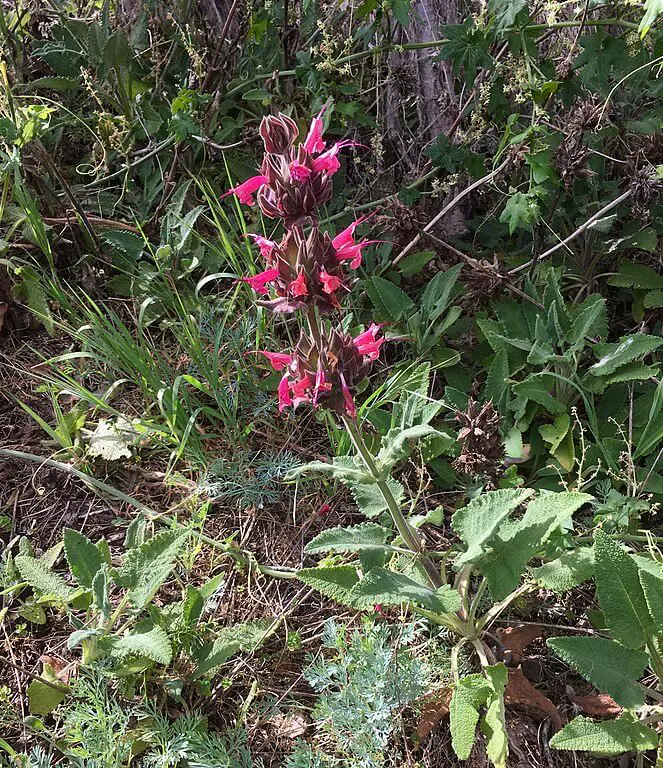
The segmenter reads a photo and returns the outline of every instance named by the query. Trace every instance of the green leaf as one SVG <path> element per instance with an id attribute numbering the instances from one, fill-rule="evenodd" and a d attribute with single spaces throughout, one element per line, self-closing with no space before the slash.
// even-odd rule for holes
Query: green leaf
<path id="1" fill-rule="evenodd" d="M 62 577 L 52 571 L 39 560 L 27 555 L 18 555 L 15 559 L 15 563 L 21 575 L 22 579 L 28 583 L 34 590 L 42 595 L 51 595 L 65 602 L 71 598 L 74 592 L 66 583 Z"/>
<path id="2" fill-rule="evenodd" d="M 439 58 L 451 62 L 454 73 L 458 75 L 463 71 L 466 84 L 471 85 L 474 81 L 479 68 L 491 69 L 494 65 L 494 60 L 490 53 L 490 47 L 493 41 L 493 36 L 490 30 L 478 27 L 473 17 L 469 15 L 463 24 L 445 25 L 442 29 L 442 36 L 449 40 L 442 48 Z"/>
<path id="3" fill-rule="evenodd" d="M 656 749 L 658 745 L 658 735 L 655 731 L 638 722 L 621 719 L 596 722 L 582 716 L 576 718 L 569 723 L 550 740 L 550 746 L 556 749 L 573 750 L 594 752 L 607 756 L 613 756 L 628 752 L 639 752 Z"/>
<path id="4" fill-rule="evenodd" d="M 350 490 L 357 506 L 362 514 L 369 519 L 374 518 L 388 511 L 388 506 L 378 486 L 374 483 L 365 483 L 345 482 Z M 397 504 L 401 504 L 405 496 L 405 490 L 402 484 L 390 475 L 385 479 Z"/>
<path id="5" fill-rule="evenodd" d="M 654 629 L 656 633 L 663 632 L 663 576 L 654 574 L 650 571 L 640 569 L 639 576 L 641 584 L 648 607 L 650 615 L 654 624 Z"/>
<path id="6" fill-rule="evenodd" d="M 551 534 L 570 518 L 579 509 L 593 499 L 590 495 L 576 492 L 561 492 L 559 493 L 543 493 L 530 503 L 521 519 L 515 520 L 506 520 L 500 527 L 495 537 L 490 540 L 490 550 L 478 564 L 479 569 L 487 577 L 492 597 L 497 600 L 505 599 L 518 585 L 526 565 L 544 546 Z"/>
<path id="7" fill-rule="evenodd" d="M 101 236 L 101 240 L 126 256 L 133 262 L 138 262 L 145 248 L 145 242 L 144 238 L 132 232 L 125 230 L 113 230 L 111 229 L 104 232 Z"/>
<path id="8" fill-rule="evenodd" d="M 491 693 L 487 701 L 487 710 L 481 721 L 481 729 L 486 739 L 486 754 L 496 768 L 505 768 L 508 754 L 508 736 L 506 728 L 505 713 L 504 693 L 508 678 L 508 672 L 503 662 L 495 665 L 484 668 L 484 672 L 491 688 Z"/>
<path id="9" fill-rule="evenodd" d="M 608 331 L 606 304 L 605 298 L 597 294 L 592 294 L 573 312 L 571 325 L 566 335 L 566 339 L 572 349 L 580 349 L 587 343 L 586 337 L 593 337 L 606 338 Z"/>
<path id="10" fill-rule="evenodd" d="M 359 580 L 357 574 L 356 568 L 348 565 L 300 569 L 296 576 L 304 583 L 314 588 L 326 596 L 344 605 L 351 604 L 351 590 Z"/>
<path id="11" fill-rule="evenodd" d="M 510 389 L 509 378 L 509 366 L 507 353 L 505 349 L 501 349 L 495 356 L 488 372 L 484 391 L 484 395 L 487 400 L 492 400 L 495 407 L 502 416 L 506 415 Z"/>
<path id="12" fill-rule="evenodd" d="M 490 541 L 496 533 L 500 525 L 514 509 L 532 495 L 533 491 L 529 489 L 502 489 L 485 493 L 475 498 L 465 507 L 455 512 L 452 518 L 452 526 L 454 530 L 467 545 L 467 549 L 455 561 L 456 568 L 468 563 L 474 562 L 481 557 Z"/>
<path id="13" fill-rule="evenodd" d="M 384 546 L 390 534 L 389 530 L 375 523 L 365 522 L 358 525 L 346 528 L 342 527 L 331 528 L 322 532 L 306 545 L 305 552 L 309 554 L 315 554 L 325 552 L 356 552 L 368 548 L 374 548 Z"/>
<path id="14" fill-rule="evenodd" d="M 401 26 L 406 27 L 409 25 L 409 15 L 411 8 L 411 0 L 390 0 L 390 5 L 393 16 Z"/>
<path id="15" fill-rule="evenodd" d="M 111 616 L 112 607 L 109 597 L 109 573 L 107 564 L 105 562 L 94 576 L 91 586 L 92 588 L 93 604 L 99 612 L 105 621 Z"/>
<path id="16" fill-rule="evenodd" d="M 619 705 L 628 709 L 635 708 L 643 704 L 645 699 L 643 690 L 636 682 L 641 678 L 648 663 L 648 655 L 643 652 L 625 648 L 612 640 L 596 637 L 583 637 L 557 637 L 548 639 L 547 643 L 564 661 L 589 680 L 597 689 L 610 695 Z"/>
<path id="17" fill-rule="evenodd" d="M 663 0 L 645 0 L 644 7 L 645 12 L 639 26 L 639 30 L 641 37 L 645 36 L 656 21 L 659 15 L 663 14 Z"/>
<path id="18" fill-rule="evenodd" d="M 117 29 L 107 40 L 103 47 L 102 56 L 105 65 L 110 69 L 114 69 L 118 70 L 128 67 L 131 63 L 133 54 L 125 34 L 121 29 Z"/>
<path id="19" fill-rule="evenodd" d="M 543 588 L 558 593 L 563 593 L 592 577 L 594 572 L 594 552 L 592 547 L 581 547 L 575 550 L 566 553 L 554 560 L 537 567 L 531 569 L 531 574 Z"/>
<path id="20" fill-rule="evenodd" d="M 531 225 L 537 221 L 539 217 L 539 207 L 535 197 L 531 194 L 516 191 L 508 199 L 504 209 L 498 220 L 503 223 L 508 223 L 509 233 L 511 236 L 517 228 L 525 229 L 531 229 Z"/>
<path id="21" fill-rule="evenodd" d="M 595 536 L 595 576 L 596 588 L 599 604 L 604 614 L 607 627 L 611 630 L 614 638 L 628 648 L 638 649 L 644 646 L 651 631 L 651 621 L 646 600 L 640 582 L 638 565 L 625 550 L 602 531 L 598 530 Z"/>
<path id="22" fill-rule="evenodd" d="M 621 366 L 643 357 L 658 349 L 663 343 L 663 338 L 644 334 L 637 334 L 621 337 L 617 343 L 596 345 L 594 349 L 595 354 L 600 357 L 599 361 L 589 368 L 589 372 L 595 376 L 606 376 L 613 373 Z"/>
<path id="23" fill-rule="evenodd" d="M 47 684 L 41 680 L 32 680 L 27 689 L 29 711 L 33 715 L 46 715 L 53 711 L 65 698 L 70 690 L 69 686 L 64 684 L 59 681 L 55 672 L 51 665 L 44 663 L 44 668 L 41 676 L 56 687 Z"/>
<path id="24" fill-rule="evenodd" d="M 428 284 L 421 298 L 421 305 L 426 322 L 429 323 L 435 320 L 447 309 L 451 296 L 451 294 L 460 274 L 463 264 L 459 264 L 443 272 L 438 272 Z"/>
<path id="25" fill-rule="evenodd" d="M 377 462 L 381 475 L 385 476 L 401 461 L 410 455 L 409 441 L 421 440 L 426 437 L 438 433 L 435 429 L 427 424 L 419 424 L 403 429 L 397 427 L 393 428 L 382 438 L 380 451 L 377 457 Z"/>
<path id="26" fill-rule="evenodd" d="M 162 665 L 168 665 L 172 658 L 172 648 L 170 640 L 165 630 L 156 624 L 149 631 L 130 634 L 120 638 L 113 638 L 110 650 L 111 656 L 121 661 L 130 656 L 137 656 L 144 657 Z"/>
<path id="27" fill-rule="evenodd" d="M 63 535 L 65 555 L 74 577 L 80 585 L 90 588 L 95 575 L 103 565 L 104 561 L 102 553 L 85 535 L 73 529 L 65 528 Z"/>
<path id="28" fill-rule="evenodd" d="M 423 605 L 431 610 L 442 613 L 455 612 L 460 606 L 460 595 L 447 585 L 447 589 L 436 592 L 404 575 L 384 568 L 377 567 L 370 570 L 362 580 L 355 584 L 350 593 L 350 598 L 354 607 L 361 609 L 372 608 L 375 604 L 394 605 L 411 602 Z"/>
<path id="29" fill-rule="evenodd" d="M 149 603 L 168 577 L 174 567 L 176 559 L 189 536 L 189 531 L 177 528 L 160 532 L 137 548 L 129 550 L 124 562 L 114 578 L 117 585 L 127 589 L 130 601 L 136 611 L 140 611 Z"/>
<path id="30" fill-rule="evenodd" d="M 373 276 L 364 282 L 364 287 L 380 318 L 394 322 L 407 318 L 409 314 L 415 310 L 415 306 L 411 299 L 397 286 L 381 277 Z"/>
<path id="31" fill-rule="evenodd" d="M 644 290 L 657 289 L 663 289 L 663 277 L 655 270 L 648 266 L 629 262 L 622 262 L 619 269 L 619 272 L 608 279 L 608 284 L 615 287 L 625 287 Z"/>
<path id="32" fill-rule="evenodd" d="M 474 745 L 476 728 L 480 717 L 479 709 L 486 701 L 491 694 L 491 687 L 483 674 L 473 673 L 462 678 L 455 687 L 452 696 L 449 707 L 452 746 L 457 757 L 462 760 L 468 759 Z"/>
<path id="33" fill-rule="evenodd" d="M 202 646 L 194 655 L 197 665 L 193 673 L 192 678 L 196 680 L 209 675 L 230 658 L 240 649 L 240 644 L 239 640 L 225 637 L 218 638 L 212 643 Z"/>
<path id="34" fill-rule="evenodd" d="M 425 251 L 421 252 L 415 253 L 409 255 L 400 262 L 399 269 L 404 276 L 409 277 L 419 273 L 436 255 L 436 251 Z"/>
<path id="35" fill-rule="evenodd" d="M 259 101 L 269 103 L 272 99 L 272 94 L 268 91 L 264 89 L 258 88 L 249 90 L 242 94 L 242 99 L 246 101 Z"/>

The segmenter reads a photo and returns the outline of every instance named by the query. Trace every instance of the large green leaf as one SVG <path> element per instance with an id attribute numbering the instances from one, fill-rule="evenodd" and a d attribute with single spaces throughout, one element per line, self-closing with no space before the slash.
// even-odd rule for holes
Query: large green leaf
<path id="1" fill-rule="evenodd" d="M 172 646 L 167 634 L 160 626 L 154 625 L 149 631 L 132 633 L 120 638 L 114 638 L 110 647 L 111 656 L 121 661 L 131 656 L 137 656 L 146 658 L 163 665 L 169 664 L 172 658 Z"/>
<path id="2" fill-rule="evenodd" d="M 663 338 L 644 334 L 637 334 L 623 337 L 616 343 L 595 345 L 594 353 L 601 358 L 588 369 L 593 376 L 606 376 L 613 373 L 621 366 L 644 357 L 659 348 L 663 343 Z"/>
<path id="3" fill-rule="evenodd" d="M 181 529 L 173 529 L 161 532 L 138 547 L 129 551 L 122 566 L 115 576 L 115 581 L 119 586 L 127 589 L 130 601 L 136 611 L 142 610 L 151 600 L 166 580 L 174 567 L 177 556 L 181 553 L 190 531 Z"/>
<path id="4" fill-rule="evenodd" d="M 346 528 L 342 527 L 335 527 L 322 532 L 306 545 L 305 552 L 309 554 L 316 554 L 324 552 L 355 552 L 369 548 L 384 547 L 390 532 L 389 530 L 375 523 L 365 522 L 358 525 Z"/>
<path id="5" fill-rule="evenodd" d="M 592 547 L 581 547 L 564 554 L 556 559 L 534 568 L 530 569 L 533 576 L 543 588 L 558 593 L 563 593 L 592 577 L 594 572 L 594 552 Z"/>
<path id="6" fill-rule="evenodd" d="M 569 723 L 550 740 L 550 746 L 556 749 L 573 750 L 594 752 L 607 756 L 613 756 L 628 752 L 639 752 L 656 749 L 658 744 L 658 735 L 655 731 L 640 723 L 624 719 L 611 720 L 596 722 L 584 717 L 577 717 Z"/>
<path id="7" fill-rule="evenodd" d="M 558 493 L 543 493 L 530 502 L 522 518 L 515 520 L 506 520 L 500 527 L 496 535 L 490 542 L 490 551 L 478 563 L 480 569 L 487 578 L 492 596 L 497 600 L 505 599 L 510 592 L 518 586 L 526 565 L 544 546 L 550 535 L 572 516 L 577 510 L 592 500 L 591 495 L 575 492 L 562 492 Z"/>
<path id="8" fill-rule="evenodd" d="M 63 535 L 65 555 L 73 575 L 81 586 L 90 588 L 95 575 L 104 563 L 103 555 L 94 543 L 83 534 L 70 528 L 65 528 Z"/>
<path id="9" fill-rule="evenodd" d="M 639 575 L 644 594 L 654 626 L 654 630 L 657 634 L 663 632 L 663 576 L 655 574 L 647 570 L 640 570 Z"/>
<path id="10" fill-rule="evenodd" d="M 15 563 L 23 579 L 37 592 L 43 595 L 51 595 L 65 602 L 71 598 L 74 592 L 66 583 L 62 577 L 48 568 L 43 562 L 28 555 L 18 555 L 15 559 Z"/>
<path id="11" fill-rule="evenodd" d="M 350 593 L 350 598 L 353 605 L 360 609 L 372 608 L 375 604 L 390 605 L 396 605 L 409 602 L 420 604 L 434 611 L 442 613 L 455 612 L 460 606 L 460 595 L 448 586 L 436 592 L 404 575 L 381 567 L 377 567 L 370 570 L 366 576 L 353 587 Z"/>
<path id="12" fill-rule="evenodd" d="M 625 550 L 602 531 L 598 530 L 595 537 L 595 577 L 598 600 L 607 625 L 612 632 L 614 638 L 628 648 L 640 648 L 644 646 L 651 632 L 652 624 L 639 576 L 639 569 L 637 563 Z"/>
<path id="13" fill-rule="evenodd" d="M 326 596 L 346 606 L 352 602 L 350 595 L 352 589 L 359 579 L 355 567 L 347 565 L 300 569 L 296 575 L 302 582 L 314 588 Z"/>
<path id="14" fill-rule="evenodd" d="M 483 668 L 491 689 L 491 693 L 487 701 L 487 708 L 481 722 L 481 729 L 486 739 L 486 753 L 492 764 L 497 768 L 506 768 L 508 752 L 508 736 L 506 728 L 505 713 L 504 693 L 508 678 L 508 671 L 504 664 L 501 663 Z"/>
<path id="15" fill-rule="evenodd" d="M 562 659 L 590 681 L 599 690 L 608 694 L 620 705 L 626 708 L 634 708 L 643 704 L 645 699 L 643 690 L 637 681 L 641 678 L 649 660 L 645 652 L 625 648 L 616 642 L 604 638 L 579 636 L 548 638 L 547 643 Z"/>
<path id="16" fill-rule="evenodd" d="M 397 286 L 381 277 L 373 276 L 364 282 L 364 287 L 369 297 L 381 319 L 396 322 L 407 317 L 415 308 L 413 301 Z"/>
<path id="17" fill-rule="evenodd" d="M 500 525 L 509 515 L 518 506 L 531 496 L 533 491 L 529 489 L 503 489 L 485 493 L 475 498 L 465 507 L 455 512 L 452 518 L 452 527 L 467 546 L 467 550 L 456 559 L 455 566 L 459 567 L 465 564 L 475 562 L 484 554 L 489 543 L 496 533 Z"/>
<path id="18" fill-rule="evenodd" d="M 485 676 L 479 673 L 473 673 L 462 678 L 454 688 L 449 707 L 451 736 L 453 749 L 459 759 L 464 760 L 468 759 L 474 745 L 476 729 L 480 716 L 479 709 L 485 703 L 492 692 L 491 686 Z"/>

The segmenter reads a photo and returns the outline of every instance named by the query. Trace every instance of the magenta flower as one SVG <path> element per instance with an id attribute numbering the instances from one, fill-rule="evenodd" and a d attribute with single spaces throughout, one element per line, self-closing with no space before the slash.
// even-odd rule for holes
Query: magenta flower
<path id="1" fill-rule="evenodd" d="M 292 355 L 262 352 L 276 371 L 285 371 L 278 388 L 280 413 L 290 405 L 294 407 L 306 403 L 316 407 L 320 406 L 329 408 L 338 414 L 356 418 L 356 408 L 351 388 L 357 385 L 367 374 L 371 365 L 377 358 L 384 339 L 379 337 L 379 326 L 374 325 L 354 338 L 336 329 L 324 330 L 319 346 L 303 331 Z"/>
<path id="2" fill-rule="evenodd" d="M 268 292 L 266 285 L 275 281 L 279 274 L 279 269 L 268 269 L 254 276 L 242 278 L 242 281 L 248 284 L 257 292 L 263 294 L 267 294 Z"/>
<path id="3" fill-rule="evenodd" d="M 322 116 L 324 111 L 324 107 L 317 116 L 313 118 L 308 134 L 303 144 L 303 148 L 310 154 L 317 154 L 323 152 L 325 148 L 325 143 L 322 139 L 323 130 L 323 125 Z"/>
<path id="4" fill-rule="evenodd" d="M 246 237 L 252 238 L 258 246 L 260 250 L 261 256 L 267 260 L 270 258 L 273 250 L 277 245 L 275 241 L 272 241 L 259 235 L 250 233 L 246 233 Z"/>
<path id="5" fill-rule="evenodd" d="M 336 251 L 337 259 L 340 261 L 350 260 L 350 267 L 355 270 L 361 265 L 363 248 L 364 248 L 379 241 L 372 240 L 365 240 L 356 242 L 354 238 L 354 232 L 359 226 L 370 218 L 370 216 L 364 216 L 354 221 L 343 231 L 333 238 L 332 244 Z"/>
<path id="6" fill-rule="evenodd" d="M 236 187 L 232 188 L 222 196 L 224 197 L 230 194 L 234 194 L 240 202 L 249 206 L 253 206 L 254 202 L 253 195 L 270 180 L 264 174 L 251 177 L 241 184 Z"/>

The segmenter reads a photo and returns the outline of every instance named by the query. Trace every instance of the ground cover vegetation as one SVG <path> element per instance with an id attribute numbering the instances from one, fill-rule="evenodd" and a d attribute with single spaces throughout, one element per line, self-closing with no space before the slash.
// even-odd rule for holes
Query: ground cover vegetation
<path id="1" fill-rule="evenodd" d="M 0 764 L 20 768 L 210 767 L 366 768 L 430 766 L 657 765 L 663 758 L 663 382 L 663 198 L 663 37 L 660 0 L 636 2 L 489 0 L 364 0 L 340 4 L 309 0 L 1 1 L 0 6 L 0 712 Z"/>

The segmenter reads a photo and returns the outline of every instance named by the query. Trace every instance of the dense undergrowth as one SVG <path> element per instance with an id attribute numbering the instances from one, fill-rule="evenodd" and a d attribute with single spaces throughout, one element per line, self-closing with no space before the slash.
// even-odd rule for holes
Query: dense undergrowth
<path id="1" fill-rule="evenodd" d="M 663 556 L 663 438 L 662 327 L 663 35 L 658 28 L 661 0 L 636 3 L 410 0 L 337 4 L 318 2 L 17 2 L 0 3 L 0 524 L 3 547 L 0 568 L 0 761 L 9 766 L 284 766 L 291 768 L 470 765 L 616 764 L 626 754 L 640 767 L 663 759 Z"/>

